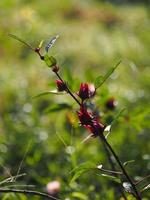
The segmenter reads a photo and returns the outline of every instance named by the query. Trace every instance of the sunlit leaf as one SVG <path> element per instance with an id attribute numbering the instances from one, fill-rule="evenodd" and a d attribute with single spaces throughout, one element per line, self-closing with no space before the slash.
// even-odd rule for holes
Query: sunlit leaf
<path id="1" fill-rule="evenodd" d="M 87 200 L 87 196 L 84 194 L 80 192 L 73 192 L 72 195 L 72 197 L 77 198 L 83 200 Z"/>
<path id="2" fill-rule="evenodd" d="M 84 162 L 86 163 L 82 163 L 82 164 L 75 168 L 70 172 L 71 174 L 74 173 L 74 174 L 71 179 L 70 183 L 74 182 L 75 180 L 79 178 L 82 174 L 91 170 L 92 170 L 96 169 L 96 165 L 92 163 L 88 162 Z"/>
<path id="3" fill-rule="evenodd" d="M 52 91 L 43 92 L 39 94 L 32 97 L 33 98 L 35 98 L 47 95 L 52 94 L 60 95 L 68 93 L 64 91 L 60 92 L 56 90 L 50 90 Z"/>
<path id="4" fill-rule="evenodd" d="M 48 67 L 51 67 L 56 65 L 57 64 L 57 60 L 52 56 L 50 56 L 47 54 L 44 55 L 44 60 Z"/>
<path id="5" fill-rule="evenodd" d="M 141 190 L 142 192 L 146 190 L 150 189 L 150 184 L 147 185 Z"/>
<path id="6" fill-rule="evenodd" d="M 44 40 L 42 40 L 39 45 L 38 48 L 41 49 L 43 44 Z"/>
<path id="7" fill-rule="evenodd" d="M 123 163 L 124 167 L 125 166 L 131 163 L 135 162 L 135 160 L 130 160 Z"/>
<path id="8" fill-rule="evenodd" d="M 121 181 L 118 177 L 106 174 L 102 173 L 103 174 L 99 174 L 97 175 L 102 176 L 112 180 L 113 181 L 118 182 L 116 183 L 121 183 Z"/>
<path id="9" fill-rule="evenodd" d="M 95 79 L 94 84 L 96 89 L 97 89 L 102 86 L 102 85 L 111 75 L 119 65 L 121 62 L 120 60 L 114 67 L 108 69 L 108 70 L 104 76 L 99 76 Z"/>

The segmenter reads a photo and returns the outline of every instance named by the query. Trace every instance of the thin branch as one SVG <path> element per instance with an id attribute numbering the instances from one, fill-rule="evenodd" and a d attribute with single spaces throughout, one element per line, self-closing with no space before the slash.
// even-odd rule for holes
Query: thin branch
<path id="1" fill-rule="evenodd" d="M 45 193 L 32 190 L 28 190 L 14 189 L 8 189 L 0 188 L 0 193 L 21 193 L 27 195 L 27 194 L 32 195 L 39 196 L 50 199 L 57 200 L 61 200 L 57 198 L 52 196 Z"/>
<path id="2" fill-rule="evenodd" d="M 116 168 L 110 153 L 108 148 L 107 147 L 105 143 L 101 138 L 99 135 L 99 137 L 103 145 L 103 147 L 105 151 L 109 164 L 110 163 L 112 171 L 116 171 Z M 123 196 L 125 200 L 127 200 L 127 198 L 121 186 L 119 184 L 119 190 L 122 195 Z M 121 182 L 122 182 L 121 178 L 119 176 L 119 174 L 116 174 L 116 178 L 117 177 L 120 178 Z"/>
<path id="3" fill-rule="evenodd" d="M 101 171 L 114 174 L 117 175 L 122 175 L 124 173 L 120 172 L 114 171 L 101 168 L 102 169 L 98 169 Z"/>
<path id="4" fill-rule="evenodd" d="M 8 178 L 3 180 L 3 181 L 0 182 L 0 186 L 1 185 L 5 183 L 12 183 L 13 182 L 18 178 L 26 175 L 24 172 L 23 174 L 19 174 L 15 176 L 12 176 Z"/>
<path id="5" fill-rule="evenodd" d="M 141 197 L 135 185 L 130 177 L 123 166 L 119 158 L 111 146 L 105 138 L 104 136 L 100 138 L 102 138 L 102 139 L 105 143 L 113 155 L 121 169 L 124 175 L 127 179 L 131 185 L 136 195 L 136 199 L 139 200 L 141 200 Z"/>
<path id="6" fill-rule="evenodd" d="M 148 176 L 144 177 L 140 180 L 135 183 L 135 185 L 138 185 L 139 184 L 150 177 L 150 175 L 146 175 Z"/>

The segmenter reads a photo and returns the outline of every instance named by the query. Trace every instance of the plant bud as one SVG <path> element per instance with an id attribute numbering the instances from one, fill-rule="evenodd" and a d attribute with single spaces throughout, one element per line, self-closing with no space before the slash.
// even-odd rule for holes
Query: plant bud
<path id="1" fill-rule="evenodd" d="M 113 98 L 108 99 L 106 103 L 106 105 L 107 109 L 114 110 L 115 109 L 117 105 L 117 101 L 112 97 Z"/>
<path id="2" fill-rule="evenodd" d="M 83 101 L 86 99 L 93 97 L 95 94 L 95 88 L 93 84 L 81 83 L 80 88 L 78 94 L 77 92 L 78 95 L 82 100 Z"/>
<path id="3" fill-rule="evenodd" d="M 59 79 L 57 79 L 56 82 L 58 91 L 65 91 L 66 89 L 67 88 L 65 83 Z"/>

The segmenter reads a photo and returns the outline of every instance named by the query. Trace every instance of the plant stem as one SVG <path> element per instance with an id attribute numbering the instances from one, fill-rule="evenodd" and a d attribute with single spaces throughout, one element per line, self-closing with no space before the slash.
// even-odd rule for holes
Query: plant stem
<path id="1" fill-rule="evenodd" d="M 67 85 L 66 85 L 67 89 L 67 91 L 71 96 L 78 104 L 80 107 L 81 105 L 81 103 L 79 101 L 73 94 Z M 56 72 L 55 73 L 60 80 L 65 84 L 66 84 L 63 80 L 60 75 Z"/>
<path id="2" fill-rule="evenodd" d="M 116 168 L 114 163 L 112 159 L 109 151 L 104 141 L 104 139 L 103 141 L 99 135 L 99 137 L 103 145 L 103 147 L 105 151 L 109 164 L 110 162 L 111 168 L 113 171 L 116 171 Z M 121 186 L 119 184 L 119 190 L 125 200 L 127 200 L 127 198 Z M 120 178 L 118 174 L 115 174 L 117 175 L 115 176 Z M 121 181 L 122 183 L 122 180 Z"/>
<path id="3" fill-rule="evenodd" d="M 104 141 L 102 140 L 103 145 L 107 156 L 109 162 L 113 171 L 115 171 L 115 167 L 110 154 L 109 150 L 108 150 L 106 145 Z M 71 96 L 78 104 L 80 107 L 83 103 L 84 102 L 80 103 L 78 100 L 73 94 L 68 87 L 69 86 L 65 86 L 67 87 L 67 91 Z M 124 193 L 124 192 L 120 186 L 119 188 L 120 192 L 124 198 L 126 200 L 127 200 L 127 198 Z M 64 80 L 62 79 L 60 75 L 56 72 L 55 71 L 56 76 L 65 84 Z"/>
<path id="4" fill-rule="evenodd" d="M 41 197 L 55 200 L 61 200 L 57 198 L 52 196 L 45 193 L 40 192 L 31 190 L 27 190 L 13 189 L 8 189 L 0 188 L 0 193 L 13 193 L 11 192 L 16 193 L 20 193 L 32 195 L 41 196 Z"/>
<path id="5" fill-rule="evenodd" d="M 119 158 L 111 146 L 105 138 L 104 136 L 100 136 L 110 151 L 113 155 L 121 169 L 124 175 L 127 179 L 131 185 L 134 191 L 136 196 L 135 196 L 137 200 L 142 200 L 140 195 L 138 191 L 137 190 L 136 186 L 135 185 L 126 171 L 121 162 L 119 159 Z"/>

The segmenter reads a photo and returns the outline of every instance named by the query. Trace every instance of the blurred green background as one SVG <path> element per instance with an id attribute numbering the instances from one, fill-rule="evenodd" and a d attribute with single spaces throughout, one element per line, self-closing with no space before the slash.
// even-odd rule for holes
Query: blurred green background
<path id="1" fill-rule="evenodd" d="M 23 185 L 35 185 L 35 189 L 44 191 L 48 182 L 57 180 L 62 184 L 58 197 L 68 200 L 81 199 L 85 200 L 96 199 L 106 200 L 120 199 L 120 193 L 115 192 L 113 182 L 105 177 L 101 176 L 99 172 L 91 172 L 83 174 L 76 182 L 70 185 L 70 170 L 82 163 L 89 161 L 98 165 L 103 164 L 106 169 L 110 168 L 99 140 L 94 139 L 87 143 L 80 143 L 88 135 L 87 131 L 79 127 L 76 116 L 77 106 L 70 97 L 53 95 L 44 96 L 40 98 L 34 99 L 32 97 L 42 92 L 55 89 L 55 76 L 36 55 L 22 44 L 8 37 L 8 33 L 15 34 L 36 47 L 42 39 L 46 43 L 57 34 L 61 36 L 50 51 L 51 55 L 56 57 L 60 66 L 62 76 L 66 79 L 75 93 L 78 89 L 81 82 L 93 82 L 98 75 L 104 75 L 108 69 L 121 60 L 123 61 L 112 76 L 99 90 L 94 100 L 103 116 L 102 121 L 107 125 L 124 106 L 126 110 L 114 126 L 111 134 L 108 139 L 118 154 L 123 162 L 130 160 L 136 160 L 127 166 L 129 172 L 135 180 L 148 175 L 150 168 L 150 156 L 149 113 L 150 109 L 149 105 L 150 61 L 150 17 L 148 1 L 126 1 L 70 0 L 41 1 L 29 0 L 0 0 L 0 58 L 0 83 L 1 87 L 0 94 L 0 163 L 1 181 L 18 173 L 26 173 L 26 176 L 18 178 L 15 182 L 2 184 L 0 186 L 14 187 L 19 188 Z M 112 96 L 119 102 L 115 111 L 106 110 L 105 103 Z M 2 199 L 31 199 L 29 196 L 11 194 L 1 195 Z M 61 103 L 69 104 L 72 108 L 59 110 Z M 145 200 L 149 198 L 148 191 L 144 191 L 143 196 Z M 146 186 L 146 181 L 139 186 Z M 39 197 L 32 197 L 32 199 L 40 199 Z"/>

